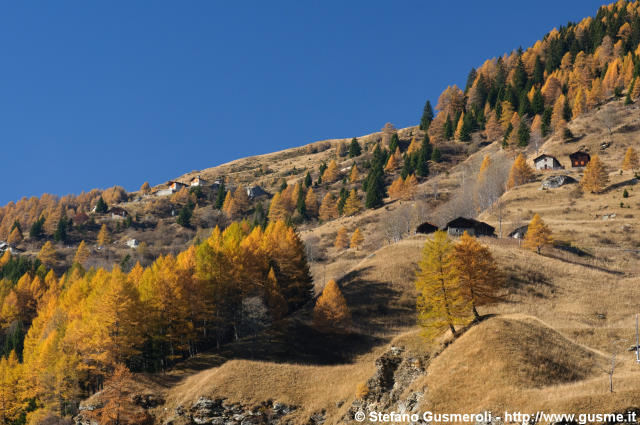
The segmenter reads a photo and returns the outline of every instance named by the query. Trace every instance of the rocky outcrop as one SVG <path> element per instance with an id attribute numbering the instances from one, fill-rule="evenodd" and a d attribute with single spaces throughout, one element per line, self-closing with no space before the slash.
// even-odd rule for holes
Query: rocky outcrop
<path id="1" fill-rule="evenodd" d="M 555 176 L 550 176 L 542 180 L 541 187 L 543 189 L 551 189 L 560 187 L 564 185 L 577 182 L 575 179 L 567 175 L 553 175 Z"/>
<path id="2" fill-rule="evenodd" d="M 229 403 L 224 399 L 217 398 L 213 399 L 201 397 L 188 409 L 178 405 L 174 412 L 174 416 L 164 422 L 164 425 L 203 425 L 207 424 L 214 425 L 275 425 L 287 422 L 282 420 L 285 416 L 297 409 L 297 407 L 288 405 L 270 400 L 250 408 L 237 403 Z M 321 424 L 324 420 L 311 422 L 314 424 Z"/>
<path id="3" fill-rule="evenodd" d="M 400 398 L 413 381 L 426 373 L 426 367 L 429 359 L 427 356 L 419 357 L 407 354 L 403 347 L 393 346 L 376 360 L 376 372 L 367 382 L 368 393 L 360 399 L 354 401 L 343 418 L 346 423 L 352 422 L 357 412 L 382 412 L 395 411 L 401 413 L 413 413 L 417 411 L 419 403 L 424 394 L 420 391 L 412 392 L 405 398 Z"/>

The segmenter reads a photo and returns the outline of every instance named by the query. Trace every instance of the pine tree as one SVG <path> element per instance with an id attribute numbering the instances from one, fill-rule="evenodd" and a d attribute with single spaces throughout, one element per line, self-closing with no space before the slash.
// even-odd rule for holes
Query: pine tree
<path id="1" fill-rule="evenodd" d="M 218 188 L 217 194 L 216 195 L 215 208 L 219 210 L 223 208 L 227 196 L 227 192 L 225 188 L 224 182 L 221 182 Z"/>
<path id="2" fill-rule="evenodd" d="M 477 306 L 495 301 L 497 292 L 500 288 L 501 280 L 496 263 L 490 251 L 486 246 L 482 245 L 465 231 L 458 243 L 454 247 L 453 254 L 453 259 L 454 267 L 457 271 L 457 275 L 464 294 L 471 306 L 475 318 L 479 320 L 480 316 L 477 310 Z"/>
<path id="3" fill-rule="evenodd" d="M 111 239 L 110 236 L 109 231 L 106 224 L 103 224 L 98 234 L 97 238 L 97 242 L 98 246 L 105 246 L 111 243 Z"/>
<path id="4" fill-rule="evenodd" d="M 542 248 L 547 245 L 551 244 L 553 242 L 551 231 L 538 214 L 536 213 L 529 224 L 527 232 L 524 238 L 524 246 L 536 251 L 539 255 Z"/>
<path id="5" fill-rule="evenodd" d="M 349 157 L 352 158 L 356 157 L 361 155 L 362 151 L 362 149 L 359 143 L 357 138 L 354 137 L 351 141 L 349 149 Z"/>
<path id="6" fill-rule="evenodd" d="M 609 177 L 604 165 L 597 154 L 591 158 L 586 167 L 582 178 L 580 184 L 583 190 L 595 193 L 600 193 L 606 188 L 609 182 Z"/>
<path id="7" fill-rule="evenodd" d="M 364 242 L 364 237 L 361 232 L 359 228 L 356 228 L 353 234 L 352 235 L 350 243 L 350 248 L 354 248 L 358 251 L 360 249 Z"/>
<path id="8" fill-rule="evenodd" d="M 427 100 L 423 109 L 423 113 L 420 122 L 420 129 L 427 131 L 430 125 L 433 120 L 434 116 L 433 110 L 429 100 Z"/>
<path id="9" fill-rule="evenodd" d="M 304 185 L 307 189 L 308 188 L 312 186 L 312 179 L 309 171 L 307 171 L 304 181 Z"/>
<path id="10" fill-rule="evenodd" d="M 323 199 L 322 203 L 319 209 L 319 218 L 323 221 L 328 221 L 339 217 L 337 201 L 333 195 L 329 191 Z"/>
<path id="11" fill-rule="evenodd" d="M 84 240 L 78 245 L 78 247 L 74 256 L 73 263 L 75 264 L 84 265 L 88 259 L 89 257 L 89 251 Z"/>
<path id="12" fill-rule="evenodd" d="M 48 267 L 52 267 L 56 265 L 58 257 L 58 254 L 55 249 L 53 245 L 49 240 L 43 246 L 38 254 L 38 258 L 44 265 Z"/>
<path id="13" fill-rule="evenodd" d="M 520 121 L 518 128 L 517 136 L 518 146 L 523 147 L 527 146 L 529 142 L 530 138 L 530 131 L 527 123 L 524 118 Z"/>
<path id="14" fill-rule="evenodd" d="M 345 227 L 341 227 L 338 231 L 336 235 L 336 240 L 335 238 L 334 246 L 336 249 L 341 250 L 346 249 L 349 245 L 348 231 Z"/>
<path id="15" fill-rule="evenodd" d="M 299 183 L 296 185 L 296 189 L 295 193 L 297 194 L 296 199 L 296 212 L 298 216 L 305 219 L 308 215 L 305 199 L 305 194 L 301 187 Z"/>
<path id="16" fill-rule="evenodd" d="M 383 172 L 378 166 L 371 171 L 366 180 L 366 189 L 365 206 L 368 208 L 376 208 L 382 206 L 385 194 L 385 185 Z"/>
<path id="17" fill-rule="evenodd" d="M 313 322 L 315 327 L 320 330 L 326 331 L 345 330 L 350 325 L 351 317 L 346 301 L 336 282 L 332 279 L 326 285 L 316 303 L 314 310 L 314 317 Z"/>
<path id="18" fill-rule="evenodd" d="M 345 216 L 351 216 L 356 214 L 361 211 L 362 207 L 361 201 L 355 189 L 352 189 L 349 194 L 348 198 L 346 199 L 343 211 Z"/>
<path id="19" fill-rule="evenodd" d="M 397 148 L 398 150 L 399 140 L 397 132 L 394 132 L 391 138 L 389 145 L 389 151 L 391 152 L 395 152 Z"/>
<path id="20" fill-rule="evenodd" d="M 440 151 L 436 146 L 433 150 L 431 157 L 431 160 L 437 163 L 441 162 L 442 159 Z"/>
<path id="21" fill-rule="evenodd" d="M 418 293 L 417 306 L 419 324 L 423 327 L 428 337 L 434 337 L 448 327 L 455 337 L 457 333 L 456 326 L 466 324 L 468 320 L 469 312 L 468 303 L 461 288 L 453 260 L 453 245 L 447 234 L 442 231 L 436 231 L 432 239 L 427 241 L 423 250 L 420 268 L 416 276 L 416 289 Z"/>
<path id="22" fill-rule="evenodd" d="M 629 170 L 635 171 L 636 169 L 640 168 L 640 164 L 638 159 L 638 155 L 633 147 L 629 147 L 626 152 L 625 155 L 622 166 L 622 169 L 626 171 Z"/>
<path id="23" fill-rule="evenodd" d="M 523 154 L 519 154 L 512 166 L 507 183 L 507 189 L 511 189 L 515 187 L 529 182 L 533 177 L 533 171 L 530 166 L 526 162 L 526 160 Z"/>
<path id="24" fill-rule="evenodd" d="M 108 212 L 108 207 L 102 196 L 100 196 L 97 202 L 95 209 L 96 212 L 99 213 L 103 214 Z"/>

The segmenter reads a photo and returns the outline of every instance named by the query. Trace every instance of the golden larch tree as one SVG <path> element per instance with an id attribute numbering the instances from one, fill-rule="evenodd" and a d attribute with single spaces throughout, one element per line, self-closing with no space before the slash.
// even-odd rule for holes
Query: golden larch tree
<path id="1" fill-rule="evenodd" d="M 455 337 L 457 333 L 456 326 L 468 323 L 470 315 L 469 304 L 460 285 L 453 258 L 453 244 L 445 231 L 437 231 L 425 244 L 415 283 L 418 294 L 417 304 L 418 322 L 425 330 L 427 337 L 433 337 L 448 328 Z"/>
<path id="2" fill-rule="evenodd" d="M 328 192 L 323 199 L 322 203 L 319 209 L 319 218 L 324 221 L 328 221 L 339 217 L 338 207 L 337 206 L 337 202 L 334 196 L 329 192 Z"/>
<path id="3" fill-rule="evenodd" d="M 362 204 L 360 198 L 357 193 L 355 189 L 352 189 L 348 197 L 345 202 L 343 210 L 345 216 L 351 216 L 356 214 L 362 210 Z"/>
<path id="4" fill-rule="evenodd" d="M 634 171 L 639 168 L 640 163 L 639 162 L 637 153 L 633 147 L 629 147 L 626 152 L 625 155 L 622 166 L 622 169 L 626 171 L 630 170 Z"/>
<path id="5" fill-rule="evenodd" d="M 141 185 L 140 189 L 140 193 L 141 192 L 144 194 L 148 194 L 151 192 L 151 188 L 149 183 L 146 181 Z"/>
<path id="6" fill-rule="evenodd" d="M 496 296 L 502 281 L 498 269 L 497 264 L 488 248 L 478 242 L 476 238 L 471 236 L 465 231 L 458 243 L 454 246 L 453 255 L 454 266 L 457 271 L 458 278 L 464 294 L 471 305 L 474 316 L 479 321 L 480 316 L 477 310 L 477 306 L 496 301 Z"/>
<path id="7" fill-rule="evenodd" d="M 19 243 L 23 240 L 23 236 L 18 227 L 14 227 L 9 236 L 7 240 L 9 244 L 15 245 Z"/>
<path id="8" fill-rule="evenodd" d="M 55 266 L 58 258 L 58 254 L 50 240 L 43 245 L 38 255 L 38 259 L 47 267 L 51 267 Z"/>
<path id="9" fill-rule="evenodd" d="M 322 181 L 326 183 L 332 183 L 336 181 L 340 178 L 340 173 L 336 160 L 331 160 L 324 172 L 322 176 Z"/>
<path id="10" fill-rule="evenodd" d="M 409 146 L 407 150 L 407 153 L 412 154 L 418 152 L 421 148 L 421 143 L 417 141 L 416 137 L 413 137 Z M 396 153 L 399 157 L 400 153 L 399 149 L 396 149 Z"/>
<path id="11" fill-rule="evenodd" d="M 507 183 L 507 189 L 511 189 L 517 186 L 524 184 L 532 180 L 534 174 L 533 170 L 526 162 L 526 160 L 523 154 L 519 154 L 512 165 Z"/>
<path id="12" fill-rule="evenodd" d="M 410 174 L 405 180 L 403 186 L 403 193 L 402 198 L 406 200 L 413 199 L 415 195 L 417 190 L 418 182 L 417 178 L 414 174 Z"/>
<path id="13" fill-rule="evenodd" d="M 357 182 L 360 176 L 360 174 L 356 164 L 354 162 L 354 165 L 352 167 L 349 180 L 352 183 Z"/>
<path id="14" fill-rule="evenodd" d="M 273 197 L 270 204 L 268 215 L 270 221 L 274 222 L 280 220 L 285 220 L 287 216 L 287 211 L 285 206 L 282 200 L 281 192 L 277 192 Z"/>
<path id="15" fill-rule="evenodd" d="M 524 246 L 535 251 L 539 254 L 544 246 L 551 244 L 553 241 L 551 231 L 538 214 L 536 213 L 529 224 L 524 239 Z"/>
<path id="16" fill-rule="evenodd" d="M 73 263 L 81 265 L 85 264 L 89 257 L 89 251 L 84 240 L 82 240 L 80 244 L 79 244 L 74 256 Z"/>
<path id="17" fill-rule="evenodd" d="M 353 249 L 359 250 L 362 245 L 363 245 L 364 241 L 364 237 L 361 232 L 359 228 L 356 228 L 356 229 L 352 235 L 350 243 L 350 248 L 355 248 Z"/>
<path id="18" fill-rule="evenodd" d="M 314 314 L 313 323 L 316 328 L 322 330 L 343 330 L 347 329 L 351 321 L 351 315 L 346 300 L 336 282 L 332 279 L 326 285 L 321 294 L 318 298 L 314 310 Z"/>
<path id="19" fill-rule="evenodd" d="M 398 176 L 391 184 L 388 189 L 388 193 L 391 198 L 394 199 L 399 199 L 402 197 L 404 189 L 404 180 L 402 176 Z"/>
<path id="20" fill-rule="evenodd" d="M 334 245 L 336 249 L 341 250 L 346 249 L 349 245 L 349 241 L 348 232 L 346 228 L 347 227 L 341 227 L 338 231 L 336 235 L 336 239 L 335 240 Z"/>
<path id="21" fill-rule="evenodd" d="M 609 177 L 604 165 L 596 153 L 590 160 L 585 168 L 584 174 L 580 182 L 582 189 L 594 193 L 600 193 L 606 188 L 609 183 Z"/>
<path id="22" fill-rule="evenodd" d="M 397 161 L 396 160 L 396 155 L 394 154 L 390 154 L 386 164 L 384 168 L 385 171 L 390 172 L 396 169 L 399 165 Z"/>
<path id="23" fill-rule="evenodd" d="M 308 188 L 305 198 L 305 205 L 308 217 L 315 218 L 318 216 L 318 201 L 312 187 Z"/>
<path id="24" fill-rule="evenodd" d="M 100 246 L 105 246 L 110 244 L 111 243 L 111 239 L 109 231 L 106 224 L 103 224 L 98 234 L 97 239 L 97 244 Z"/>

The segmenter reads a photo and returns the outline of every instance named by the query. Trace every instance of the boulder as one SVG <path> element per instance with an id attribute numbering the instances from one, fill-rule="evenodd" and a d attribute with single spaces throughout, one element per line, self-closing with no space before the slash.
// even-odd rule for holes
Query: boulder
<path id="1" fill-rule="evenodd" d="M 551 189 L 560 187 L 564 185 L 577 182 L 574 178 L 566 175 L 553 175 L 555 176 L 550 176 L 544 179 L 543 178 L 541 189 Z"/>

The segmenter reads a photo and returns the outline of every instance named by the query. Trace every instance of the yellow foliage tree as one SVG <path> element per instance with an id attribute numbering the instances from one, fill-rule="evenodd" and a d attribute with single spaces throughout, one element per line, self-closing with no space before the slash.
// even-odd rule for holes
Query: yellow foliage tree
<path id="1" fill-rule="evenodd" d="M 144 194 L 148 194 L 151 192 L 151 188 L 149 183 L 145 181 L 141 186 L 140 188 L 140 192 L 141 192 Z"/>
<path id="2" fill-rule="evenodd" d="M 318 216 L 318 201 L 312 187 L 308 188 L 305 198 L 305 204 L 308 217 L 314 218 Z"/>
<path id="3" fill-rule="evenodd" d="M 609 182 L 609 177 L 604 165 L 596 153 L 590 160 L 585 168 L 584 174 L 580 182 L 582 189 L 594 193 L 600 193 L 606 188 Z"/>
<path id="4" fill-rule="evenodd" d="M 354 162 L 354 164 L 352 167 L 350 176 L 349 181 L 352 183 L 357 182 L 360 176 L 360 174 L 356 164 Z"/>
<path id="5" fill-rule="evenodd" d="M 453 255 L 453 261 L 463 293 L 467 298 L 472 307 L 472 311 L 476 319 L 479 320 L 480 316 L 477 310 L 477 306 L 496 301 L 496 296 L 501 284 L 501 280 L 497 265 L 488 247 L 481 244 L 475 238 L 471 236 L 465 231 L 458 243 L 454 246 Z"/>
<path id="6" fill-rule="evenodd" d="M 328 221 L 339 217 L 338 207 L 337 206 L 337 202 L 334 196 L 329 192 L 328 192 L 323 199 L 322 203 L 319 209 L 319 218 L 324 221 Z"/>
<path id="7" fill-rule="evenodd" d="M 111 243 L 111 239 L 109 231 L 106 224 L 103 224 L 98 234 L 97 238 L 97 242 L 99 246 L 105 246 L 110 244 Z"/>
<path id="8" fill-rule="evenodd" d="M 322 176 L 322 181 L 326 183 L 332 183 L 336 181 L 340 178 L 340 173 L 336 160 L 331 160 L 324 172 Z"/>
<path id="9" fill-rule="evenodd" d="M 18 228 L 19 227 L 14 227 L 14 228 L 9 236 L 7 240 L 8 243 L 14 245 L 20 243 L 23 239 L 22 234 Z"/>
<path id="10" fill-rule="evenodd" d="M 334 245 L 336 249 L 341 250 L 346 249 L 349 245 L 348 231 L 345 227 L 341 227 L 338 231 L 336 235 L 336 239 L 335 240 Z"/>
<path id="11" fill-rule="evenodd" d="M 422 259 L 419 265 L 420 269 L 417 274 L 415 283 L 418 294 L 417 304 L 418 322 L 425 330 L 427 337 L 433 337 L 448 328 L 454 336 L 457 335 L 456 326 L 468 323 L 470 314 L 468 302 L 460 285 L 453 258 L 453 245 L 447 234 L 442 231 L 436 231 L 432 239 L 427 241 L 423 250 Z"/>
<path id="12" fill-rule="evenodd" d="M 391 184 L 388 189 L 388 193 L 390 197 L 394 199 L 398 199 L 402 197 L 404 189 L 404 180 L 402 176 L 398 176 Z"/>
<path id="13" fill-rule="evenodd" d="M 553 240 L 551 231 L 538 214 L 536 213 L 529 224 L 527 232 L 524 238 L 524 246 L 535 251 L 539 254 L 544 246 L 551 244 Z"/>
<path id="14" fill-rule="evenodd" d="M 362 204 L 360 198 L 357 194 L 355 189 L 352 189 L 348 197 L 345 202 L 343 210 L 345 216 L 351 216 L 356 214 L 362 210 Z"/>
<path id="15" fill-rule="evenodd" d="M 313 323 L 316 328 L 322 330 L 343 330 L 347 329 L 351 321 L 351 315 L 345 299 L 336 282 L 332 279 L 326 285 L 318 299 L 315 305 Z"/>
<path id="16" fill-rule="evenodd" d="M 394 170 L 400 165 L 396 162 L 396 158 L 395 154 L 391 154 L 393 155 L 390 155 L 384 168 L 385 171 L 390 172 Z"/>
<path id="17" fill-rule="evenodd" d="M 89 255 L 89 251 L 84 240 L 82 240 L 80 244 L 79 244 L 74 256 L 73 263 L 77 264 L 82 265 L 88 260 Z"/>
<path id="18" fill-rule="evenodd" d="M 47 267 L 51 267 L 55 266 L 58 258 L 58 254 L 55 249 L 51 241 L 47 241 L 43 246 L 40 251 L 38 255 L 38 259 Z"/>
<path id="19" fill-rule="evenodd" d="M 526 160 L 523 154 L 519 154 L 512 166 L 507 183 L 507 189 L 511 189 L 514 187 L 524 184 L 528 182 L 532 179 L 534 174 L 532 169 L 526 162 Z"/>
<path id="20" fill-rule="evenodd" d="M 364 237 L 361 232 L 359 228 L 356 228 L 356 229 L 352 235 L 350 243 L 350 248 L 355 248 L 357 251 L 363 245 L 364 241 Z"/>
<path id="21" fill-rule="evenodd" d="M 626 152 L 625 155 L 622 166 L 622 169 L 626 171 L 630 170 L 634 171 L 639 168 L 640 164 L 639 162 L 637 153 L 633 147 L 629 147 Z"/>
<path id="22" fill-rule="evenodd" d="M 271 201 L 268 216 L 269 220 L 274 222 L 280 220 L 285 220 L 288 214 L 284 204 L 283 205 L 281 192 L 277 192 L 274 196 Z"/>

